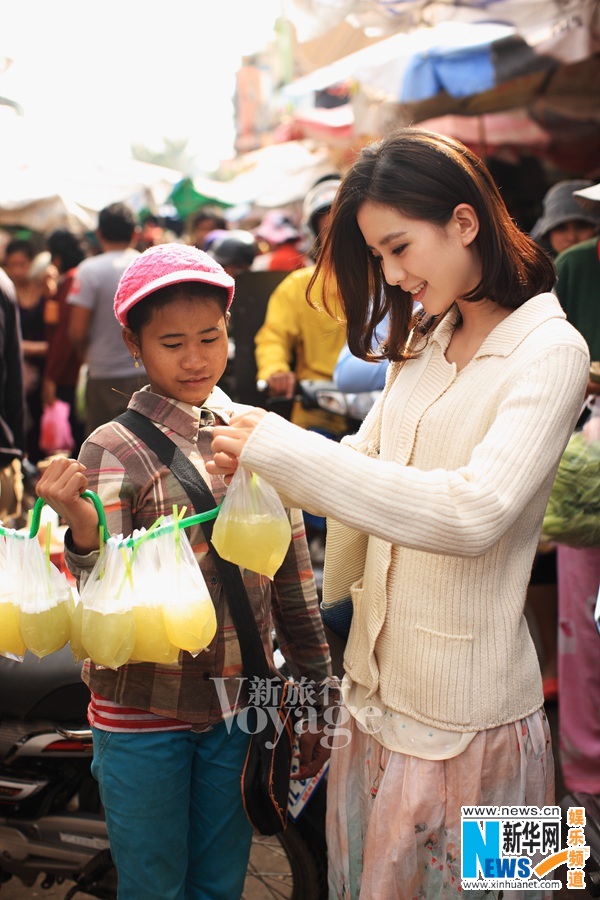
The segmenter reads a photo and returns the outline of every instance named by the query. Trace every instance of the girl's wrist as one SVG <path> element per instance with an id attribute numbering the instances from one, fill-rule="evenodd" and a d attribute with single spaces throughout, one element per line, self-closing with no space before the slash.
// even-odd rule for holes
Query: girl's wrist
<path id="1" fill-rule="evenodd" d="M 93 505 L 84 499 L 85 509 L 82 505 L 80 512 L 69 519 L 68 523 L 74 548 L 79 553 L 83 555 L 98 549 L 100 544 L 98 516 Z"/>

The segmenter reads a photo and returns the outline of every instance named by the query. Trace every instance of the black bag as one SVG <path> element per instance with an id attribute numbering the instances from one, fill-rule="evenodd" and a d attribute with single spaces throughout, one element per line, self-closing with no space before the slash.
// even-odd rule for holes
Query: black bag
<path id="1" fill-rule="evenodd" d="M 273 835 L 282 832 L 287 827 L 290 779 L 294 739 L 294 728 L 300 702 L 297 686 L 281 679 L 269 666 L 239 567 L 222 559 L 211 544 L 213 521 L 201 525 L 220 575 L 240 645 L 244 675 L 249 683 L 257 679 L 270 689 L 269 708 L 279 710 L 276 716 L 264 711 L 259 718 L 260 704 L 251 704 L 248 718 L 252 733 L 241 779 L 242 799 L 247 818 L 260 834 Z M 174 442 L 148 419 L 135 411 L 129 409 L 115 419 L 139 437 L 153 450 L 179 481 L 192 502 L 196 513 L 214 509 L 214 497 L 193 465 Z M 256 731 L 259 720 L 262 728 Z"/>
<path id="2" fill-rule="evenodd" d="M 290 777 L 294 740 L 294 726 L 296 711 L 298 707 L 296 685 L 282 680 L 280 684 L 275 684 L 273 692 L 277 698 L 277 717 L 273 716 L 261 731 L 252 735 L 242 775 L 242 798 L 247 817 L 255 829 L 263 835 L 273 835 L 285 830 L 287 824 Z"/>

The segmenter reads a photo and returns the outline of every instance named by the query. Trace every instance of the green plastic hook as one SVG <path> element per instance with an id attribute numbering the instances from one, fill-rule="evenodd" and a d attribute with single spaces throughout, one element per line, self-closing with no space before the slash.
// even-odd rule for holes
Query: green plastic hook
<path id="1" fill-rule="evenodd" d="M 222 505 L 223 500 L 218 506 L 211 510 L 181 519 L 178 524 L 178 528 L 186 528 L 196 524 L 200 524 L 216 518 Z M 167 523 L 159 526 L 150 533 L 147 533 L 137 538 L 130 538 L 123 542 L 123 546 L 132 547 L 149 537 L 151 539 L 168 533 L 174 529 L 174 523 Z"/>
<path id="2" fill-rule="evenodd" d="M 105 512 L 100 497 L 92 491 L 86 489 L 81 496 L 92 501 L 98 517 L 99 525 L 102 530 L 104 543 L 111 537 L 107 527 Z M 222 501 L 214 509 L 185 518 L 180 521 L 178 527 L 186 528 L 196 524 L 200 524 L 216 518 L 222 505 Z M 32 512 L 30 526 L 29 537 L 33 538 L 37 535 L 40 524 L 41 513 L 46 501 L 39 497 L 35 502 Z M 123 546 L 132 547 L 147 537 L 153 538 L 171 531 L 175 526 L 171 523 L 156 527 L 151 533 L 134 539 L 130 538 L 123 542 Z M 0 534 L 8 534 L 7 530 L 0 527 Z"/>
<path id="3" fill-rule="evenodd" d="M 92 491 L 86 489 L 81 496 L 92 501 L 98 517 L 99 524 L 102 528 L 105 541 L 110 537 L 107 527 L 105 512 L 101 501 L 98 495 Z M 35 503 L 32 512 L 29 535 L 31 539 L 36 536 L 39 529 L 41 513 L 46 501 L 39 497 Z"/>

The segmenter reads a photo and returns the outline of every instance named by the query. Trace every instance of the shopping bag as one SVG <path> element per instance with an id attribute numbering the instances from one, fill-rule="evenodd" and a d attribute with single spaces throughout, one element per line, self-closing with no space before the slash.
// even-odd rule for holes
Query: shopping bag
<path id="1" fill-rule="evenodd" d="M 44 452 L 49 455 L 62 451 L 71 451 L 75 444 L 69 420 L 70 412 L 70 407 L 67 402 L 57 399 L 50 405 L 45 406 L 40 419 L 40 432 L 39 445 Z"/>
<path id="2" fill-rule="evenodd" d="M 291 528 L 288 516 L 276 490 L 265 480 L 240 465 L 234 474 L 213 528 L 212 543 L 222 558 L 257 573 L 273 578 L 284 559 L 291 540 Z"/>

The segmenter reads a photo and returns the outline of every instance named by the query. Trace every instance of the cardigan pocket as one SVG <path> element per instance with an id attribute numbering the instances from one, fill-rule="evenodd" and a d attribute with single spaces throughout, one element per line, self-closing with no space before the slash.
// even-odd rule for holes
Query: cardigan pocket
<path id="1" fill-rule="evenodd" d="M 445 725 L 470 725 L 472 720 L 473 684 L 473 635 L 454 635 L 435 631 L 416 624 L 416 635 L 415 673 L 416 679 L 414 694 L 415 710 L 428 718 Z"/>
<path id="2" fill-rule="evenodd" d="M 360 610 L 364 593 L 363 579 L 361 578 L 350 586 L 349 594 L 353 604 L 353 622 L 360 614 Z M 356 651 L 358 640 L 359 629 L 351 630 L 344 651 L 344 660 L 348 666 L 354 665 L 356 661 Z"/>

